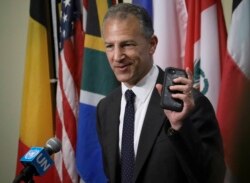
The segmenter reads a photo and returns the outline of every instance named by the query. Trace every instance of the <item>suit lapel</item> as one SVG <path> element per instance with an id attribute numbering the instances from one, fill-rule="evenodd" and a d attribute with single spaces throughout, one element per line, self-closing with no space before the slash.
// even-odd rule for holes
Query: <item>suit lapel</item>
<path id="1" fill-rule="evenodd" d="M 107 144 L 109 148 L 105 150 L 108 156 L 108 165 L 110 173 L 110 182 L 117 182 L 117 181 L 119 174 L 120 165 L 119 164 L 119 145 L 118 147 L 119 139 L 119 121 L 120 109 L 121 93 L 121 89 L 118 89 L 112 96 L 108 102 L 109 102 L 109 106 L 106 106 L 110 109 L 108 111 L 109 116 L 109 120 L 106 124 L 108 125 L 107 128 L 108 129 L 106 135 L 106 144 Z"/>
<path id="2" fill-rule="evenodd" d="M 134 180 L 136 180 L 140 172 L 140 171 L 144 164 L 154 144 L 159 132 L 161 129 L 165 119 L 165 115 L 163 111 L 160 107 L 160 96 L 157 91 L 158 90 L 154 89 L 151 97 L 147 111 L 142 129 L 139 142 L 137 154 L 136 158 L 135 171 L 135 175 Z M 162 83 L 163 81 L 163 72 L 160 68 L 159 71 L 159 75 L 157 79 L 157 83 Z"/>
<path id="3" fill-rule="evenodd" d="M 142 129 L 136 158 L 135 173 L 135 181 L 137 177 L 147 158 L 154 144 L 159 132 L 161 128 L 164 123 L 165 116 L 159 105 L 159 97 L 160 97 L 156 90 L 154 90 L 147 111 Z"/>

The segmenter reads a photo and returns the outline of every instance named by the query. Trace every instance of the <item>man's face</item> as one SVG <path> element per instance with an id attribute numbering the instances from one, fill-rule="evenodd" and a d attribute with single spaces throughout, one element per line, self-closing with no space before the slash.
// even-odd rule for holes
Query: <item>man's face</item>
<path id="1" fill-rule="evenodd" d="M 105 22 L 103 28 L 103 38 L 105 43 L 106 51 L 107 56 L 111 67 L 117 79 L 121 82 L 123 82 L 129 87 L 133 86 L 145 76 L 152 66 L 153 63 L 152 56 L 155 50 L 157 43 L 157 39 L 154 35 L 149 39 L 145 38 L 141 31 L 139 22 L 137 18 L 131 15 L 128 18 L 124 20 L 112 18 L 108 18 Z"/>

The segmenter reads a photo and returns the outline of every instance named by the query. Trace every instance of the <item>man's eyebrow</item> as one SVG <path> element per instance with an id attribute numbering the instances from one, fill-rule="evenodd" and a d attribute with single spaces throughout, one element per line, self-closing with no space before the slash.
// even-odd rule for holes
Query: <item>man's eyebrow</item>
<path id="1" fill-rule="evenodd" d="M 134 43 L 136 41 L 132 40 L 124 40 L 126 41 L 121 41 L 125 43 L 129 42 L 133 42 Z"/>
<path id="2" fill-rule="evenodd" d="M 119 44 L 130 43 L 135 43 L 135 41 L 133 40 L 125 40 L 120 42 L 119 43 Z M 113 42 L 105 41 L 104 44 L 113 44 Z"/>

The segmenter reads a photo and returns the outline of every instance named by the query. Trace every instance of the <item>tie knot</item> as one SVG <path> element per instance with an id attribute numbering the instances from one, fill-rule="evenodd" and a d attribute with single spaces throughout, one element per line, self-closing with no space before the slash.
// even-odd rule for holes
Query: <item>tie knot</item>
<path id="1" fill-rule="evenodd" d="M 127 90 L 125 93 L 125 97 L 127 102 L 129 102 L 134 103 L 135 95 L 133 91 L 131 90 Z"/>

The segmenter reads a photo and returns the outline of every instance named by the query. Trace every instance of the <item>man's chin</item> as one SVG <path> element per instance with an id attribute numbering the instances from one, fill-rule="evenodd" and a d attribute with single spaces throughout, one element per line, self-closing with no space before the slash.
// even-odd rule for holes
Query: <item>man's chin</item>
<path id="1" fill-rule="evenodd" d="M 120 82 L 121 82 L 125 83 L 129 81 L 129 78 L 127 77 L 116 76 L 117 80 Z"/>
<path id="2" fill-rule="evenodd" d="M 118 81 L 123 82 L 125 82 L 129 80 L 130 78 L 128 74 L 123 74 L 119 72 L 120 73 L 116 72 L 115 75 Z"/>

